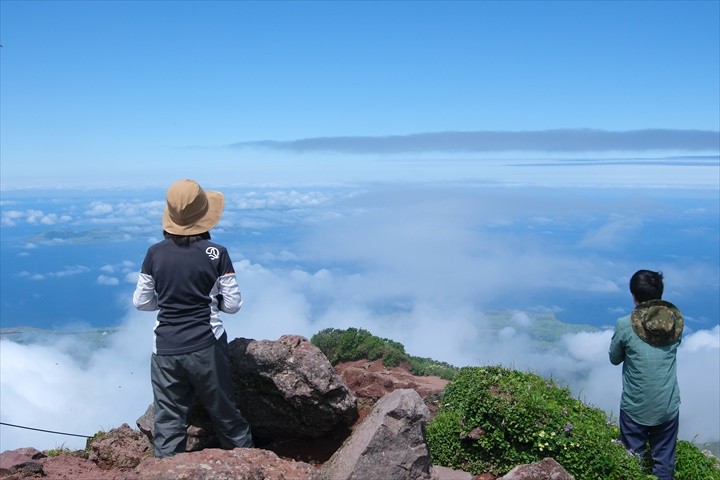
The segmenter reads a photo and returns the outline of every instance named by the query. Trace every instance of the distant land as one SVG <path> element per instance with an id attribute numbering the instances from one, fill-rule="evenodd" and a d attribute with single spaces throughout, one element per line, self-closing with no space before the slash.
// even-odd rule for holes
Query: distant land
<path id="1" fill-rule="evenodd" d="M 483 321 L 487 326 L 488 333 L 497 333 L 504 329 L 516 327 L 534 341 L 542 348 L 550 348 L 565 335 L 583 332 L 598 332 L 598 328 L 589 324 L 582 324 L 566 323 L 557 319 L 554 313 L 550 312 L 537 313 L 529 312 L 521 312 L 525 323 L 521 324 L 515 317 L 520 312 L 512 311 L 492 311 L 483 313 Z M 80 329 L 46 329 L 27 326 L 15 326 L 17 327 L 0 328 L 0 339 L 7 340 L 23 345 L 38 344 L 51 344 L 63 339 L 71 339 L 98 348 L 106 347 L 112 335 L 122 327 L 107 327 Z"/>
<path id="2" fill-rule="evenodd" d="M 51 244 L 55 243 L 78 244 L 83 244 L 107 242 L 118 242 L 128 240 L 124 235 L 118 235 L 118 229 L 98 229 L 79 231 L 68 228 L 61 228 L 38 233 L 29 236 L 24 242 L 34 244 Z"/>
<path id="3" fill-rule="evenodd" d="M 0 340 L 9 340 L 19 344 L 26 345 L 36 343 L 44 343 L 49 340 L 65 337 L 71 337 L 91 343 L 95 343 L 101 346 L 105 344 L 108 336 L 117 331 L 117 327 L 103 328 L 95 328 L 76 330 L 43 329 L 39 328 L 23 326 L 16 327 L 0 328 Z"/>
<path id="4" fill-rule="evenodd" d="M 522 312 L 530 320 L 528 325 L 521 325 L 520 328 L 523 332 L 527 333 L 529 337 L 542 345 L 549 347 L 567 334 L 574 334 L 584 332 L 596 332 L 600 330 L 596 327 L 589 324 L 584 324 L 566 323 L 556 318 L 555 314 L 551 312 L 542 313 Z M 512 327 L 517 322 L 512 320 L 512 316 L 516 313 L 511 311 L 493 311 L 484 313 L 483 320 L 489 324 L 491 332 L 496 332 L 508 327 Z"/>

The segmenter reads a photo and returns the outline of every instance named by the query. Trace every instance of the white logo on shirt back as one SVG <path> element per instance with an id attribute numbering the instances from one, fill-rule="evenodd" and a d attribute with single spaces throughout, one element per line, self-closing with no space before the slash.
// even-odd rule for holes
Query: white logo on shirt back
<path id="1" fill-rule="evenodd" d="M 207 247 L 205 251 L 211 260 L 217 260 L 219 257 L 219 250 L 215 247 Z"/>

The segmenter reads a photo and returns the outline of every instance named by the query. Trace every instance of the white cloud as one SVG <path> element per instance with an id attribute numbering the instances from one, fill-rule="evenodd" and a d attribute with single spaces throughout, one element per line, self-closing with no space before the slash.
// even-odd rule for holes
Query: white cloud
<path id="1" fill-rule="evenodd" d="M 697 436 L 696 441 L 701 442 L 710 442 L 720 440 L 717 433 L 720 428 L 720 353 L 720 326 L 716 326 L 711 330 L 703 330 L 684 336 L 678 352 L 678 374 L 682 401 L 680 413 L 681 432 L 685 438 L 691 439 Z"/>
<path id="2" fill-rule="evenodd" d="M 528 315 L 527 313 L 523 312 L 514 312 L 512 315 L 511 320 L 521 327 L 528 327 L 532 323 L 532 319 Z"/>
<path id="3" fill-rule="evenodd" d="M 69 266 L 62 270 L 49 272 L 37 273 L 34 274 L 26 271 L 22 271 L 17 274 L 18 277 L 28 278 L 34 280 L 43 280 L 49 278 L 62 278 L 82 274 L 90 271 L 89 267 L 81 265 L 75 265 L 73 266 Z"/>
<path id="4" fill-rule="evenodd" d="M 643 223 L 642 218 L 634 217 L 614 216 L 610 221 L 594 231 L 588 232 L 581 242 L 581 245 L 585 247 L 604 248 L 614 248 L 626 244 L 629 240 L 629 233 L 636 231 L 642 227 Z"/>
<path id="5" fill-rule="evenodd" d="M 125 260 L 115 264 L 107 264 L 100 267 L 99 271 L 103 274 L 99 277 L 109 277 L 102 279 L 98 278 L 98 284 L 102 281 L 110 281 L 112 285 L 117 285 L 120 283 L 118 278 L 109 278 L 112 274 L 119 273 L 123 274 L 124 281 L 135 283 L 137 279 L 137 268 L 135 262 Z"/>
<path id="6" fill-rule="evenodd" d="M 703 350 L 716 350 L 720 351 L 720 326 L 717 326 L 711 330 L 699 331 L 686 336 L 682 339 L 682 350 L 688 353 L 688 354 Z"/>
<path id="7" fill-rule="evenodd" d="M 234 194 L 229 197 L 236 207 L 242 210 L 251 209 L 278 209 L 314 207 L 332 200 L 333 196 L 325 192 L 314 191 L 306 192 L 301 192 L 294 190 L 272 190 L 270 191 L 253 191 L 242 194 Z"/>
<path id="8" fill-rule="evenodd" d="M 294 261 L 298 259 L 297 255 L 296 255 L 291 252 L 286 250 L 283 250 L 276 254 L 269 252 L 266 253 L 261 256 L 261 260 L 266 261 L 278 261 L 285 262 Z"/>
<path id="9" fill-rule="evenodd" d="M 109 214 L 113 212 L 113 206 L 108 203 L 99 201 L 95 201 L 90 204 L 90 208 L 83 213 L 89 216 L 100 216 Z"/>
<path id="10" fill-rule="evenodd" d="M 21 213 L 18 211 L 2 211 L 0 218 L 0 222 L 2 226 L 9 227 L 15 226 L 17 224 L 17 220 L 21 217 Z"/>
<path id="11" fill-rule="evenodd" d="M 63 277 L 76 275 L 90 271 L 90 269 L 86 266 L 78 265 L 68 267 L 64 270 L 53 272 L 47 273 L 44 275 L 55 277 Z"/>
<path id="12" fill-rule="evenodd" d="M 46 213 L 40 210 L 32 209 L 22 211 L 16 210 L 3 211 L 0 220 L 0 224 L 4 227 L 11 227 L 15 226 L 20 222 L 25 222 L 34 225 L 44 225 L 48 226 L 57 224 L 58 223 L 66 223 L 71 221 L 72 217 L 64 214 L 50 213 Z"/>
<path id="13" fill-rule="evenodd" d="M 120 284 L 120 282 L 118 278 L 110 276 L 104 275 L 99 275 L 96 280 L 96 283 L 100 285 L 109 286 L 116 286 Z"/>
<path id="14" fill-rule="evenodd" d="M 5 340 L 0 341 L 0 391 L 0 408 L 4 422 L 25 426 L 82 435 L 92 435 L 100 430 L 107 430 L 125 423 L 133 425 L 152 400 L 148 368 L 152 323 L 138 315 L 129 318 L 111 338 L 108 348 L 88 352 L 87 358 L 78 359 L 70 352 L 87 351 L 90 345 L 80 343 L 71 337 L 60 339 L 50 344 L 21 345 Z M 34 432 L 3 426 L 0 430 L 0 442 L 4 450 L 30 446 L 42 449 L 54 448 L 61 445 L 78 449 L 84 448 L 85 439 Z"/>
<path id="15" fill-rule="evenodd" d="M 145 233 L 152 228 L 157 228 L 165 206 L 165 201 L 155 200 L 146 201 L 136 200 L 132 202 L 120 201 L 113 203 L 109 201 L 93 201 L 83 213 L 88 217 L 85 221 L 92 225 L 110 225 L 115 226 L 123 232 L 132 236 Z"/>

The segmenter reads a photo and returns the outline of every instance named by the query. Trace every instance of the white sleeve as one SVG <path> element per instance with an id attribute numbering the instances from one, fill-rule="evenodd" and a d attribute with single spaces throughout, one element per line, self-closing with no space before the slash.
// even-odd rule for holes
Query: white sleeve
<path id="1" fill-rule="evenodd" d="M 218 280 L 219 292 L 222 296 L 222 301 L 219 306 L 220 310 L 226 313 L 236 313 L 242 307 L 242 299 L 236 277 L 233 273 L 219 277 Z"/>
<path id="2" fill-rule="evenodd" d="M 147 311 L 151 311 L 158 310 L 157 296 L 155 290 L 155 283 L 153 277 L 148 274 L 140 273 L 135 291 L 133 295 L 133 304 L 138 310 Z"/>

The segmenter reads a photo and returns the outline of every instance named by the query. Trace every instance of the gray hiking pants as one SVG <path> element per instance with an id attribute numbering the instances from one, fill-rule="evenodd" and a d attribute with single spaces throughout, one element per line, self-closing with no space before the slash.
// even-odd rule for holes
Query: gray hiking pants
<path id="1" fill-rule="evenodd" d="M 154 436 L 155 456 L 159 458 L 171 456 L 186 451 L 186 433 L 188 426 L 188 413 L 197 397 L 209 414 L 216 435 L 222 448 L 227 449 L 238 447 L 254 447 L 249 426 L 237 407 L 234 398 L 234 388 L 230 373 L 230 364 L 227 339 L 225 335 L 211 346 L 195 352 L 175 355 L 152 355 L 151 368 L 151 380 L 154 396 Z"/>

